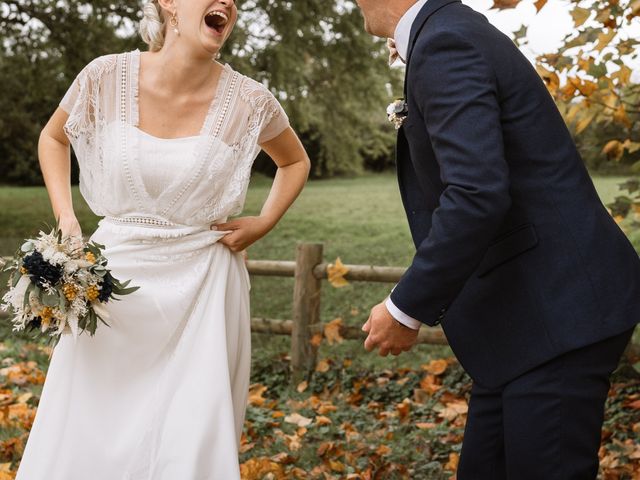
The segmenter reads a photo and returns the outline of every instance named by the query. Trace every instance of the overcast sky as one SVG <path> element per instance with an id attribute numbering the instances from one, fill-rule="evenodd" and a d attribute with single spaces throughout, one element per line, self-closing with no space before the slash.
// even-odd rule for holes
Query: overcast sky
<path id="1" fill-rule="evenodd" d="M 466 4 L 485 15 L 491 23 L 511 37 L 513 32 L 519 30 L 522 25 L 528 25 L 528 44 L 520 49 L 533 61 L 537 55 L 544 53 L 554 53 L 561 44 L 563 38 L 573 30 L 573 21 L 570 13 L 573 6 L 571 2 L 564 0 L 550 0 L 537 15 L 532 1 L 524 0 L 514 9 L 504 10 L 490 10 L 493 0 L 461 0 Z M 640 22 L 637 18 L 628 29 L 624 30 L 627 36 L 640 36 Z M 636 81 L 640 81 L 640 59 L 636 59 L 630 66 L 634 71 L 633 77 Z"/>
<path id="2" fill-rule="evenodd" d="M 570 3 L 563 0 L 551 0 L 537 15 L 532 1 L 523 1 L 515 9 L 503 10 L 489 10 L 494 1 L 488 0 L 463 0 L 465 4 L 484 14 L 492 24 L 510 36 L 512 32 L 519 30 L 523 24 L 529 25 L 528 35 L 529 39 L 529 45 L 523 49 L 529 55 L 535 55 L 552 52 L 559 46 L 563 37 L 572 30 L 573 23 L 570 13 Z"/>

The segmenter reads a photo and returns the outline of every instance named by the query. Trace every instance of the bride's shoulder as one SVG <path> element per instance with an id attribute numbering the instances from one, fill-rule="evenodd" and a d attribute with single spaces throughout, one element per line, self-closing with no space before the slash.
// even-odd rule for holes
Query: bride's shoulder
<path id="1" fill-rule="evenodd" d="M 80 73 L 79 75 L 93 81 L 100 80 L 104 75 L 114 71 L 119 57 L 124 55 L 128 52 L 116 53 L 107 54 L 96 57 L 87 63 Z"/>
<path id="2" fill-rule="evenodd" d="M 240 97 L 245 101 L 252 105 L 263 102 L 276 100 L 274 96 L 267 86 L 263 83 L 248 76 L 240 73 L 234 70 L 239 80 L 239 85 Z"/>

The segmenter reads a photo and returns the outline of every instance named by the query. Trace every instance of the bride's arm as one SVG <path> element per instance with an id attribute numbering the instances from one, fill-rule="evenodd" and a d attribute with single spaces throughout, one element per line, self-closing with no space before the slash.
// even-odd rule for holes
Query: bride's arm
<path id="1" fill-rule="evenodd" d="M 81 228 L 73 210 L 71 188 L 71 172 L 70 145 L 63 127 L 69 115 L 61 108 L 57 108 L 52 116 L 41 132 L 38 145 L 38 154 L 39 162 L 55 218 L 57 219 L 64 236 L 82 236 Z"/>
<path id="2" fill-rule="evenodd" d="M 272 230 L 300 193 L 308 177 L 310 169 L 310 161 L 306 152 L 299 139 L 291 127 L 289 127 L 276 137 L 262 144 L 262 148 L 272 159 L 278 167 L 270 193 L 264 204 L 259 217 L 242 217 L 223 224 L 214 225 L 219 230 L 233 230 L 227 235 L 219 241 L 226 245 L 233 251 L 240 252 Z"/>

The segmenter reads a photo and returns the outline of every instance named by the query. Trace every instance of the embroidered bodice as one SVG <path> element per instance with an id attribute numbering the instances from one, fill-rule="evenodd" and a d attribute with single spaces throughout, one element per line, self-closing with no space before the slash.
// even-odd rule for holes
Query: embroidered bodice
<path id="1" fill-rule="evenodd" d="M 275 137 L 288 127 L 288 117 L 272 93 L 263 85 L 233 70 L 228 64 L 224 65 L 214 97 L 198 136 L 172 140 L 160 139 L 139 130 L 138 99 L 138 75 L 140 63 L 140 50 L 102 56 L 89 63 L 78 75 L 60 103 L 69 116 L 64 128 L 78 159 L 80 170 L 80 191 L 93 212 L 100 216 L 144 216 L 183 225 L 200 225 L 224 220 L 242 212 L 252 164 L 260 150 L 259 145 Z M 141 159 L 141 151 L 157 148 L 157 158 L 146 154 Z M 182 155 L 176 155 L 177 148 L 183 148 Z"/>

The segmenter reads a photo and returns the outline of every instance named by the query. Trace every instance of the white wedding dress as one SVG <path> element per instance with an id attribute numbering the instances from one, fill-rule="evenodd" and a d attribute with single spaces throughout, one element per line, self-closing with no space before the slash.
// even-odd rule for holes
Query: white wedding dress
<path id="1" fill-rule="evenodd" d="M 140 51 L 97 58 L 80 73 L 60 104 L 70 115 L 65 128 L 80 162 L 80 190 L 94 212 L 104 217 L 90 239 L 106 246 L 104 252 L 114 276 L 141 287 L 136 292 L 106 304 L 110 328 L 99 322 L 96 334 L 64 335 L 54 349 L 36 415 L 17 475 L 17 480 L 239 480 L 238 452 L 249 386 L 250 345 L 249 277 L 242 257 L 218 242 L 226 232 L 210 231 L 209 226 L 241 212 L 252 164 L 261 143 L 274 137 L 288 127 L 288 118 L 267 88 L 225 66 L 200 136 L 161 140 L 138 129 L 137 92 Z"/>

